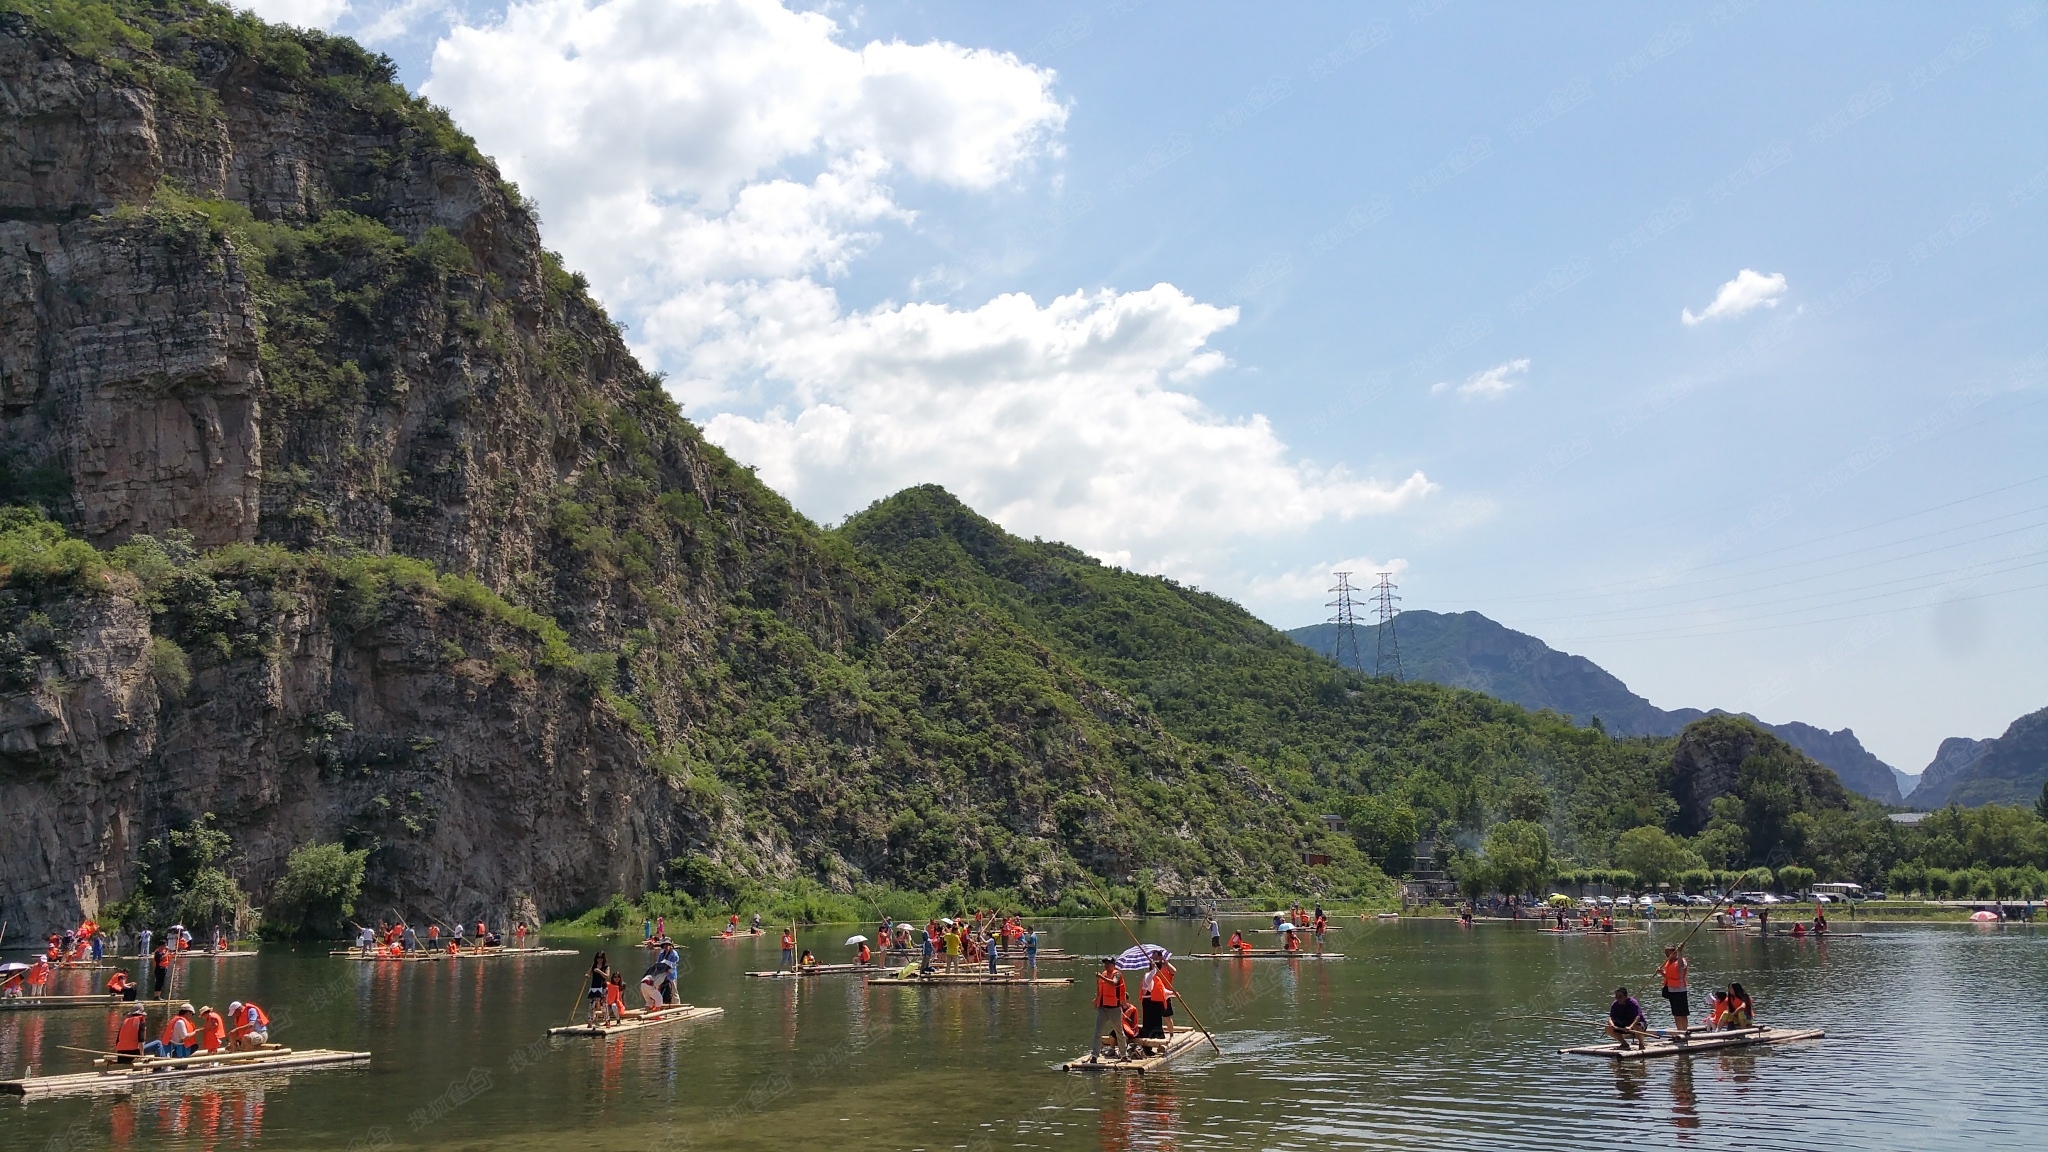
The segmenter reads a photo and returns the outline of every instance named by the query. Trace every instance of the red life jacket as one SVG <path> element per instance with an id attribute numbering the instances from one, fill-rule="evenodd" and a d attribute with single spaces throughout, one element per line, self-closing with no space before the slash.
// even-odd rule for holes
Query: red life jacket
<path id="1" fill-rule="evenodd" d="M 1134 1038 L 1140 1033 L 1140 1015 L 1136 1006 L 1127 1004 L 1123 1008 L 1121 1021 L 1123 1030 L 1126 1036 Z"/>

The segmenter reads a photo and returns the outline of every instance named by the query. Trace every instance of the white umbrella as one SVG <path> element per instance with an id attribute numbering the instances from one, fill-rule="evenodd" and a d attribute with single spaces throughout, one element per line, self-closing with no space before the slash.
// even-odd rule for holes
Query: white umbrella
<path id="1" fill-rule="evenodd" d="M 17 962 L 9 962 L 0 965 L 0 973 L 9 973 L 19 971 L 25 971 L 29 970 L 31 966 L 29 964 Z"/>
<path id="2" fill-rule="evenodd" d="M 1299 931 L 1300 929 L 1291 923 L 1282 921 L 1273 931 L 1278 932 L 1282 932 Z"/>
<path id="3" fill-rule="evenodd" d="M 941 918 L 939 922 L 945 925 L 952 925 L 956 922 L 951 918 Z"/>
<path id="4" fill-rule="evenodd" d="M 847 946 L 866 943 L 868 939 L 865 935 L 856 934 L 846 939 L 844 943 Z"/>

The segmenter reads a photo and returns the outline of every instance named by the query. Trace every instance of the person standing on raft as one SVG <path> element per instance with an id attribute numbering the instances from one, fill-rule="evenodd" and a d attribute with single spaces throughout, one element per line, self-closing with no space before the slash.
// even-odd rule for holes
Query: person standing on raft
<path id="1" fill-rule="evenodd" d="M 1143 1038 L 1165 1039 L 1171 1028 L 1172 969 L 1164 953 L 1155 951 L 1152 955 L 1152 966 L 1141 980 L 1142 1023 L 1139 1035 Z"/>
<path id="2" fill-rule="evenodd" d="M 1683 956 L 1679 945 L 1668 945 L 1664 947 L 1665 958 L 1661 966 L 1662 985 L 1660 993 L 1668 1003 L 1673 1016 L 1674 1030 L 1680 1034 L 1689 1031 L 1689 1000 L 1687 987 L 1689 974 L 1689 965 Z"/>
<path id="3" fill-rule="evenodd" d="M 1103 1036 L 1111 1037 L 1119 1058 L 1129 1059 L 1130 1043 L 1124 1028 L 1124 1011 L 1129 1002 L 1127 989 L 1113 957 L 1103 957 L 1101 970 L 1096 977 L 1095 1005 L 1096 1009 L 1089 1062 L 1097 1062 L 1102 1054 Z"/>

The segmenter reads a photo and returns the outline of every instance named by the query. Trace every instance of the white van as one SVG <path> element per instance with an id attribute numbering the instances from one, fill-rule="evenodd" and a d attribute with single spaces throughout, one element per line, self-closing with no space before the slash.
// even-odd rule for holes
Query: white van
<path id="1" fill-rule="evenodd" d="M 1817 883 L 1811 887 L 1816 896 L 1827 896 L 1836 901 L 1847 902 L 1859 902 L 1866 899 L 1862 886 L 1854 883 L 1842 882 Z"/>

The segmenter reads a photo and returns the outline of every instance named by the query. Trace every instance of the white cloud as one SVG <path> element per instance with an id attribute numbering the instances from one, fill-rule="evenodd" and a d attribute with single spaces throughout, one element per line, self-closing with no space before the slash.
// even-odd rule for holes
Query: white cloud
<path id="1" fill-rule="evenodd" d="M 330 29 L 349 8 L 349 0 L 241 0 L 236 6 L 267 21 L 323 30 Z"/>
<path id="2" fill-rule="evenodd" d="M 1110 561 L 1197 579 L 1243 542 L 1407 505 L 1435 487 L 1419 472 L 1386 484 L 1298 461 L 1263 417 L 1225 418 L 1179 387 L 1226 365 L 1209 338 L 1237 320 L 1236 310 L 1197 302 L 1169 284 L 1133 292 L 1077 292 L 1043 304 L 1017 293 L 972 308 L 894 303 L 848 314 L 828 282 L 881 240 L 884 228 L 915 223 L 899 192 L 914 182 L 986 191 L 1055 153 L 1067 111 L 1053 94 L 1053 74 L 1008 55 L 941 42 L 850 45 L 827 15 L 789 11 L 763 0 L 527 0 L 491 26 L 456 28 L 437 46 L 425 94 L 445 105 L 541 206 L 548 238 L 613 310 L 632 322 L 637 351 L 671 372 L 671 386 L 716 440 L 813 516 L 830 520 L 911 483 L 940 482 L 1014 531 L 1063 538 Z"/>
<path id="3" fill-rule="evenodd" d="M 1308 566 L 1277 574 L 1256 576 L 1246 581 L 1245 598 L 1248 604 L 1255 603 L 1290 620 L 1327 619 L 1336 611 L 1329 606 L 1335 599 L 1335 572 L 1349 572 L 1354 610 L 1362 624 L 1375 622 L 1372 588 L 1379 572 L 1390 572 L 1390 581 L 1398 585 L 1410 567 L 1405 559 L 1378 560 L 1360 556 Z"/>
<path id="4" fill-rule="evenodd" d="M 1682 310 L 1681 319 L 1686 326 L 1696 325 L 1710 319 L 1738 317 L 1759 307 L 1775 308 L 1787 289 L 1787 279 L 1782 272 L 1766 276 L 1746 267 L 1733 279 L 1721 285 L 1713 301 L 1698 315 L 1687 308 Z"/>
<path id="5" fill-rule="evenodd" d="M 1454 385 L 1448 382 L 1439 382 L 1430 389 L 1434 395 L 1453 391 L 1463 399 L 1496 399 L 1516 386 L 1519 381 L 1513 378 L 1525 374 L 1531 362 L 1527 357 L 1503 363 L 1473 374 L 1462 383 Z"/>
<path id="6" fill-rule="evenodd" d="M 762 349 L 769 372 L 794 383 L 800 410 L 753 417 L 727 412 L 709 421 L 706 434 L 739 457 L 757 463 L 763 478 L 813 513 L 833 518 L 907 485 L 934 480 L 1014 531 L 1060 538 L 1112 562 L 1199 579 L 1223 554 L 1218 538 L 1280 536 L 1318 523 L 1400 508 L 1435 488 L 1419 471 L 1392 485 L 1298 464 L 1263 417 L 1224 420 L 1166 383 L 1212 371 L 1224 361 L 1206 345 L 1209 335 L 1236 320 L 1236 309 L 1205 305 L 1164 283 L 1142 292 L 1074 293 L 1041 306 L 1023 294 L 1006 295 L 969 312 L 923 303 L 856 314 Z"/>

